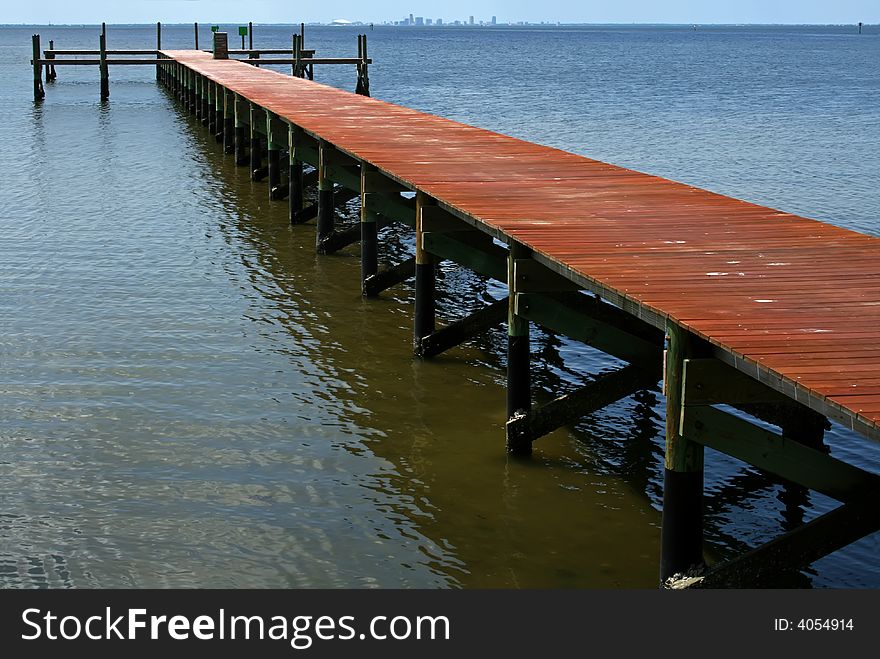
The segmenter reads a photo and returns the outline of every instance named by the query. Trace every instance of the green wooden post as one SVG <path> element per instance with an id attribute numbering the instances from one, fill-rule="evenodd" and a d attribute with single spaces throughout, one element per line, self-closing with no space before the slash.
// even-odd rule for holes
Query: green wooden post
<path id="1" fill-rule="evenodd" d="M 665 358 L 666 367 L 664 385 L 666 397 L 666 436 L 660 570 L 661 584 L 676 574 L 683 573 L 703 563 L 702 543 L 703 539 L 702 512 L 704 451 L 703 446 L 684 437 L 681 430 L 682 409 L 685 404 L 683 389 L 683 373 L 685 360 L 695 355 L 694 336 L 670 320 L 667 324 L 667 344 Z"/>
<path id="2" fill-rule="evenodd" d="M 290 224 L 295 224 L 299 223 L 299 213 L 303 210 L 304 202 L 304 194 L 303 163 L 298 157 L 297 151 L 300 138 L 300 129 L 290 125 L 289 130 L 289 218 Z"/>
<path id="3" fill-rule="evenodd" d="M 107 64 L 106 41 L 106 34 L 102 33 L 100 36 L 100 89 L 101 87 L 100 95 L 102 100 L 108 99 L 110 94 L 109 89 L 109 68 Z"/>
<path id="4" fill-rule="evenodd" d="M 40 35 L 37 34 L 32 36 L 33 77 L 34 91 L 34 100 L 39 101 L 43 100 L 45 96 L 42 80 L 42 65 L 38 62 L 41 58 Z"/>
<path id="5" fill-rule="evenodd" d="M 436 325 L 435 307 L 436 285 L 436 258 L 425 249 L 422 216 L 422 208 L 430 203 L 429 197 L 419 190 L 416 196 L 415 225 L 416 230 L 415 269 L 414 336 L 414 353 L 419 354 L 422 339 L 434 332 Z"/>
<path id="6" fill-rule="evenodd" d="M 506 401 L 507 417 L 508 421 L 518 415 L 530 413 L 531 407 L 530 348 L 529 321 L 516 314 L 516 296 L 515 265 L 516 259 L 525 259 L 531 257 L 531 250 L 513 241 L 509 246 L 507 262 L 508 306 L 507 392 Z M 532 441 L 515 442 L 511 440 L 512 436 L 508 436 L 507 451 L 514 455 L 529 455 L 532 451 Z"/>

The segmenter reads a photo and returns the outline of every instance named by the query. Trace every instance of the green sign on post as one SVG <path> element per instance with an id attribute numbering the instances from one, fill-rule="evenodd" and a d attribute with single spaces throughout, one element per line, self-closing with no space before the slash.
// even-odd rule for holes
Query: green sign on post
<path id="1" fill-rule="evenodd" d="M 239 35 L 243 37 L 248 35 L 248 27 L 246 26 L 240 26 L 238 29 Z"/>
<path id="2" fill-rule="evenodd" d="M 219 26 L 216 25 L 212 25 L 211 27 L 211 31 L 215 33 L 219 31 Z"/>

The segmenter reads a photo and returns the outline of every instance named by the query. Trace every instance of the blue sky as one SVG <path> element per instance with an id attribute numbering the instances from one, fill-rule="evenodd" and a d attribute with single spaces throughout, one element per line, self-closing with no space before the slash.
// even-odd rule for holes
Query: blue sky
<path id="1" fill-rule="evenodd" d="M 77 23 L 106 21 L 111 23 L 188 22 L 240 22 L 250 20 L 263 23 L 324 22 L 339 18 L 377 22 L 398 19 L 411 13 L 425 17 L 463 20 L 473 14 L 479 22 L 496 15 L 499 21 L 531 21 L 650 23 L 835 23 L 880 23 L 880 0 L 621 0 L 594 2 L 571 0 L 510 0 L 504 2 L 481 0 L 330 0 L 322 2 L 299 2 L 287 0 L 146 0 L 122 2 L 118 0 L 41 0 L 37 2 L 2 0 L 1 23 Z"/>

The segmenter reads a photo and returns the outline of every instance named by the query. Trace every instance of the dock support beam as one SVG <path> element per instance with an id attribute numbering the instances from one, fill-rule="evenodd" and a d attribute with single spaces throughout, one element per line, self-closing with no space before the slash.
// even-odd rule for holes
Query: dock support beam
<path id="1" fill-rule="evenodd" d="M 514 241 L 510 246 L 508 256 L 508 340 L 507 363 L 507 417 L 508 421 L 519 415 L 529 415 L 531 408 L 530 352 L 529 345 L 529 321 L 516 313 L 516 295 L 515 264 L 517 259 L 524 259 L 530 257 L 530 250 Z M 516 435 L 508 434 L 507 449 L 511 455 L 530 455 L 532 451 L 532 441 L 515 442 Z"/>
<path id="2" fill-rule="evenodd" d="M 40 35 L 32 35 L 33 61 L 33 73 L 34 101 L 40 101 L 46 97 L 42 81 L 42 65 L 38 63 L 41 57 Z"/>
<path id="3" fill-rule="evenodd" d="M 416 195 L 416 244 L 415 267 L 414 336 L 414 352 L 418 355 L 422 339 L 434 333 L 436 324 L 435 311 L 436 277 L 436 262 L 434 256 L 425 250 L 423 239 L 423 224 L 422 209 L 432 202 L 427 195 L 420 191 Z"/>
<path id="4" fill-rule="evenodd" d="M 689 440 L 682 434 L 681 421 L 684 402 L 683 376 L 685 360 L 694 356 L 694 339 L 691 334 L 671 321 L 667 325 L 665 364 L 666 368 L 664 384 L 667 403 L 666 410 L 666 439 L 661 540 L 660 577 L 661 585 L 676 574 L 682 574 L 703 565 L 703 475 L 704 453 L 703 445 Z"/>
<path id="5" fill-rule="evenodd" d="M 334 230 L 335 224 L 334 184 L 328 176 L 328 168 L 332 158 L 333 146 L 321 140 L 319 148 L 317 226 L 316 237 L 316 248 L 319 253 L 323 253 L 321 247 L 322 243 L 330 237 Z"/>

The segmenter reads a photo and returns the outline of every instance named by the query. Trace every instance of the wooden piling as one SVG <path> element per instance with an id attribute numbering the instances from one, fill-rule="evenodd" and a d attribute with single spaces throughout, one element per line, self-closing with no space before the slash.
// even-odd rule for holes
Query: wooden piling
<path id="1" fill-rule="evenodd" d="M 194 23 L 194 44 L 195 50 L 199 50 L 199 41 L 198 22 Z"/>
<path id="2" fill-rule="evenodd" d="M 57 74 L 56 69 L 54 65 L 47 65 L 46 70 L 46 82 L 53 81 L 57 78 Z M 47 55 L 47 59 L 55 60 L 55 56 L 53 52 L 54 50 L 54 40 L 49 40 L 49 52 Z"/>
<path id="3" fill-rule="evenodd" d="M 431 203 L 427 195 L 419 191 L 416 196 L 415 226 L 416 230 L 415 269 L 414 333 L 414 352 L 418 354 L 420 344 L 422 339 L 434 332 L 436 324 L 435 309 L 436 269 L 436 259 L 424 249 L 422 208 Z"/>
<path id="4" fill-rule="evenodd" d="M 254 49 L 253 23 L 254 22 L 248 22 L 248 27 L 249 47 L 250 51 Z"/>
<path id="5" fill-rule="evenodd" d="M 270 112 L 266 111 L 266 116 L 267 170 L 269 196 L 270 200 L 280 200 L 287 196 L 287 190 L 280 190 L 281 177 L 280 156 L 282 147 L 281 136 L 277 134 L 279 128 L 278 124 L 279 120 Z"/>
<path id="6" fill-rule="evenodd" d="M 107 64 L 106 39 L 106 32 L 102 32 L 100 36 L 100 96 L 102 100 L 108 99 L 110 94 L 109 87 L 109 68 Z"/>
<path id="7" fill-rule="evenodd" d="M 380 176 L 375 167 L 364 164 L 361 168 L 361 207 L 360 216 L 361 238 L 361 287 L 362 295 L 366 295 L 364 283 L 378 272 L 378 233 L 377 214 L 370 208 L 373 196 L 382 192 L 375 189 L 374 179 Z"/>
<path id="8" fill-rule="evenodd" d="M 318 179 L 318 206 L 316 240 L 317 252 L 322 253 L 322 243 L 332 235 L 335 227 L 335 214 L 334 185 L 328 176 L 328 169 L 333 157 L 333 146 L 321 140 L 319 144 Z"/>
<path id="9" fill-rule="evenodd" d="M 511 419 L 518 415 L 527 414 L 531 411 L 531 392 L 529 334 L 529 321 L 516 314 L 516 288 L 515 268 L 516 260 L 528 258 L 531 253 L 529 249 L 513 241 L 509 246 L 507 267 L 508 293 L 508 339 L 507 362 L 507 420 Z M 519 442 L 510 440 L 514 435 L 508 435 L 507 451 L 512 455 L 529 455 L 532 451 L 532 441 Z"/>
<path id="10" fill-rule="evenodd" d="M 704 451 L 703 445 L 690 441 L 683 436 L 681 427 L 682 409 L 685 404 L 683 389 L 684 362 L 696 353 L 694 336 L 673 322 L 667 322 L 664 389 L 666 396 L 666 437 L 661 544 L 660 575 L 661 584 L 674 575 L 684 573 L 703 564 L 702 544 L 703 540 L 703 473 Z"/>
<path id="11" fill-rule="evenodd" d="M 36 34 L 32 36 L 33 75 L 34 97 L 34 101 L 42 101 L 45 97 L 45 93 L 42 81 L 42 66 L 39 62 L 41 58 L 40 35 Z"/>
<path id="12" fill-rule="evenodd" d="M 237 95 L 234 95 L 234 144 L 235 164 L 239 166 L 245 166 L 249 164 L 249 159 L 247 151 L 248 137 L 246 130 L 247 125 L 244 118 L 249 109 L 244 100 Z"/>
<path id="13" fill-rule="evenodd" d="M 234 94 L 223 86 L 223 145 L 224 153 L 229 154 L 234 154 L 235 150 L 235 124 L 234 101 Z"/>
<path id="14" fill-rule="evenodd" d="M 252 104 L 251 103 L 249 115 L 250 141 L 250 159 L 251 181 L 260 181 L 264 178 L 262 162 L 263 160 L 263 147 L 262 138 L 257 130 L 258 114 L 262 112 L 262 109 Z"/>
<path id="15" fill-rule="evenodd" d="M 157 51 L 160 51 L 162 47 L 161 36 L 161 22 L 157 22 L 156 47 Z M 157 74 L 157 80 L 164 80 L 164 75 L 166 71 L 160 63 L 157 67 L 156 76 Z"/>
<path id="16" fill-rule="evenodd" d="M 366 96 L 370 96 L 370 89 L 368 69 L 367 36 L 365 35 L 358 35 L 358 51 L 357 78 L 356 88 L 355 92 L 360 95 Z"/>
<path id="17" fill-rule="evenodd" d="M 292 225 L 299 223 L 299 213 L 303 210 L 304 200 L 303 162 L 298 157 L 297 151 L 300 138 L 300 129 L 290 125 L 289 130 L 289 209 L 289 220 Z"/>

